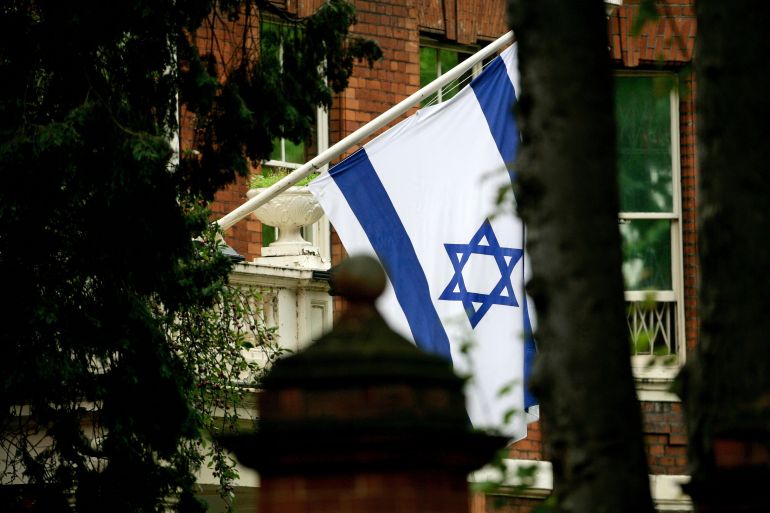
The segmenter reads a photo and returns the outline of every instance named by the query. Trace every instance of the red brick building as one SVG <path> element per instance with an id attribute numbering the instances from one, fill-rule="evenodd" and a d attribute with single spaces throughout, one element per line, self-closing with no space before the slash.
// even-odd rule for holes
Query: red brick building
<path id="1" fill-rule="evenodd" d="M 640 0 L 627 0 L 607 17 L 612 61 L 617 73 L 617 112 L 621 198 L 620 228 L 624 241 L 624 272 L 626 279 L 629 329 L 634 339 L 633 360 L 641 403 L 654 498 L 660 511 L 691 510 L 676 486 L 686 475 L 686 438 L 680 402 L 668 389 L 677 370 L 697 343 L 696 281 L 697 277 L 695 124 L 693 72 L 691 66 L 696 30 L 693 0 L 658 0 L 659 19 L 644 26 L 638 36 L 632 34 Z M 352 33 L 376 40 L 385 56 L 370 69 L 364 63 L 356 65 L 349 87 L 337 97 L 328 113 L 321 112 L 314 140 L 298 146 L 282 141 L 272 160 L 288 167 L 315 156 L 312 152 L 334 143 L 416 91 L 423 84 L 506 32 L 504 0 L 354 0 L 358 21 Z M 528 511 L 549 493 L 549 468 L 542 464 L 535 487 L 523 494 L 504 489 L 494 497 L 475 495 L 470 508 L 475 513 Z M 225 233 L 227 243 L 248 260 L 261 256 L 263 229 L 258 220 L 247 218 Z M 528 438 L 510 446 L 511 465 L 526 465 L 528 460 L 547 460 L 538 424 L 531 425 Z M 218 218 L 245 202 L 247 184 L 243 180 L 219 193 L 213 209 Z M 312 232 L 323 254 L 337 264 L 345 252 L 333 232 L 323 227 Z M 318 0 L 276 2 L 299 16 L 309 15 L 322 3 Z M 654 355 L 657 365 L 647 365 Z M 446 96 L 454 93 L 449 89 L 441 93 Z"/>

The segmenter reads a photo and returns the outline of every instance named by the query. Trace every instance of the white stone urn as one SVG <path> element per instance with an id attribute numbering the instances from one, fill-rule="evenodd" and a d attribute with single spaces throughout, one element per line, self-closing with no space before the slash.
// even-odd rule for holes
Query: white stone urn
<path id="1" fill-rule="evenodd" d="M 278 256 L 311 255 L 318 255 L 320 250 L 303 238 L 300 231 L 301 227 L 315 223 L 323 216 L 323 210 L 307 186 L 292 186 L 255 210 L 253 215 L 264 224 L 278 228 L 278 238 L 267 247 L 262 248 L 263 257 Z M 247 197 L 252 198 L 265 189 L 250 189 L 247 193 Z"/>

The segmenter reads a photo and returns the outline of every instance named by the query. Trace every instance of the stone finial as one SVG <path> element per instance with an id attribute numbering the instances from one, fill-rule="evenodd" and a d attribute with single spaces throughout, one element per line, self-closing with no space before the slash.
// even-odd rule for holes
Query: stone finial
<path id="1" fill-rule="evenodd" d="M 370 256 L 360 255 L 350 257 L 332 269 L 330 283 L 331 293 L 345 297 L 348 301 L 372 304 L 383 293 L 386 283 L 385 273 L 378 261 Z"/>

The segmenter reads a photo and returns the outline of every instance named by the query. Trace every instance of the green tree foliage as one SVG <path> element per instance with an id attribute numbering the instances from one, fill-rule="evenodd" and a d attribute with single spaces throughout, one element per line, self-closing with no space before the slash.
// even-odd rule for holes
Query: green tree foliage
<path id="1" fill-rule="evenodd" d="M 112 511 L 161 511 L 170 504 L 182 511 L 200 507 L 192 497 L 195 470 L 200 464 L 199 444 L 214 421 L 211 408 L 232 403 L 230 379 L 254 376 L 239 352 L 243 344 L 271 342 L 267 333 L 257 332 L 250 343 L 232 330 L 231 320 L 241 319 L 242 296 L 226 285 L 230 264 L 216 249 L 206 207 L 216 190 L 247 170 L 246 162 L 269 154 L 273 137 L 306 138 L 314 105 L 330 103 L 332 92 L 344 88 L 355 57 L 378 57 L 373 43 L 349 39 L 347 32 L 354 19 L 352 7 L 343 0 L 331 0 L 315 15 L 303 20 L 291 18 L 265 2 L 185 0 L 138 0 L 111 2 L 109 8 L 90 0 L 11 0 L 0 4 L 0 276 L 7 299 L 0 313 L 0 431 L 2 484 L 25 482 L 37 487 L 38 510 L 103 511 L 107 503 Z M 226 67 L 222 56 L 198 52 L 195 36 L 218 21 L 236 22 L 273 16 L 292 44 L 284 46 L 282 67 L 265 61 L 244 42 L 233 64 Z M 192 150 L 177 156 L 171 143 L 178 128 L 178 106 L 191 117 L 195 135 Z"/>
<path id="2" fill-rule="evenodd" d="M 313 17 L 297 19 L 287 15 L 267 2 L 250 3 L 230 0 L 219 14 L 208 20 L 205 44 L 193 44 L 203 36 L 183 38 L 178 42 L 180 61 L 186 72 L 181 75 L 180 92 L 185 108 L 195 115 L 196 131 L 191 150 L 201 158 L 183 159 L 183 165 L 193 187 L 200 186 L 196 180 L 210 180 L 216 188 L 233 179 L 233 173 L 247 174 L 248 160 L 257 161 L 271 154 L 273 140 L 277 135 L 298 142 L 306 138 L 314 122 L 317 105 L 330 106 L 333 92 L 339 92 L 346 87 L 355 59 L 367 59 L 370 66 L 382 53 L 373 41 L 348 37 L 348 27 L 354 22 L 354 9 L 345 0 L 328 1 Z M 246 58 L 233 60 L 222 57 L 216 29 L 224 24 L 222 17 L 239 22 L 248 27 L 258 27 L 262 37 L 256 37 L 248 30 L 240 33 L 241 47 L 238 52 Z"/>

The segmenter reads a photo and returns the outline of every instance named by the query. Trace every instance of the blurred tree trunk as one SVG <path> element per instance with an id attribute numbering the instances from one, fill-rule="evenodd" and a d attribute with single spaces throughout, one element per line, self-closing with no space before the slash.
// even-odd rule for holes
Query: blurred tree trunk
<path id="1" fill-rule="evenodd" d="M 625 319 L 621 265 L 612 88 L 605 13 L 602 1 L 568 2 L 561 0 L 509 0 L 510 21 L 518 39 L 522 91 L 517 110 L 523 141 L 515 169 L 519 178 L 519 210 L 528 227 L 528 248 L 534 276 L 528 287 L 537 307 L 539 353 L 531 383 L 543 410 L 543 425 L 554 470 L 554 489 L 558 511 L 594 513 L 653 512 L 641 427 L 641 418 L 630 365 L 629 337 Z"/>
<path id="2" fill-rule="evenodd" d="M 713 0 L 701 0 L 696 4 L 698 29 L 696 57 L 699 188 L 699 247 L 701 277 L 700 302 L 701 329 L 698 346 L 681 377 L 690 441 L 690 458 L 693 480 L 689 489 L 700 511 L 767 511 L 770 470 L 768 451 L 770 427 L 770 238 L 770 73 L 769 9 L 765 2 L 741 0 L 727 4 Z"/>

